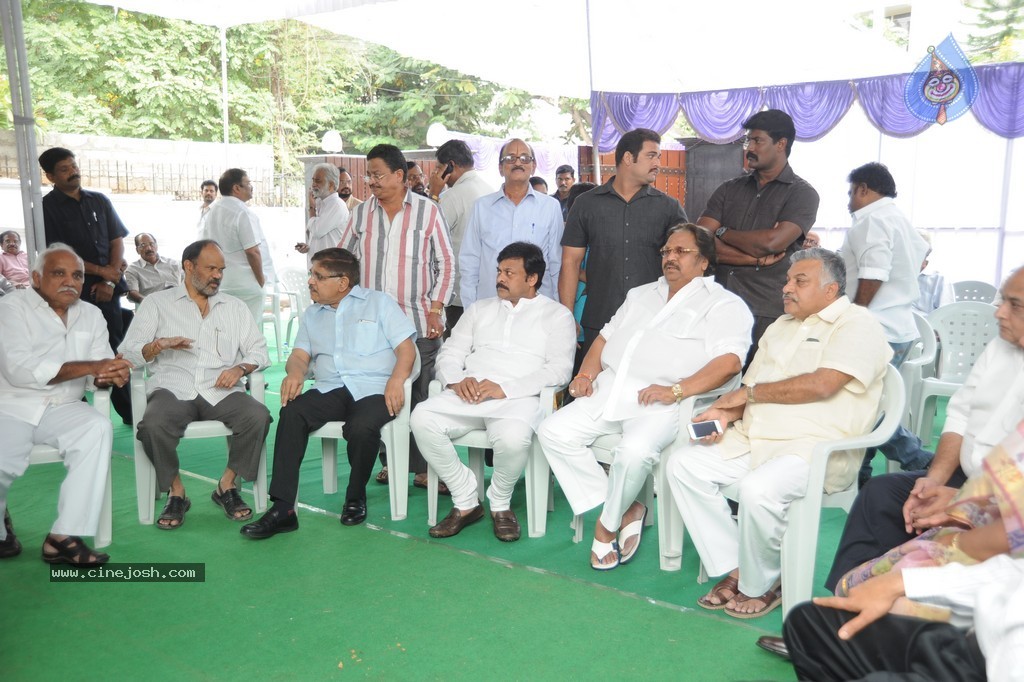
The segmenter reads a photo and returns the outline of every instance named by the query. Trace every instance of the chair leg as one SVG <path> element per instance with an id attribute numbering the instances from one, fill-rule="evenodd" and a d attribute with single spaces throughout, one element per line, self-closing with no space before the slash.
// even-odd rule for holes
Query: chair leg
<path id="1" fill-rule="evenodd" d="M 149 525 L 153 524 L 155 520 L 155 501 L 158 495 L 155 469 L 145 453 L 140 442 L 135 443 L 135 458 L 136 490 L 138 514 L 140 524 Z"/>
<path id="2" fill-rule="evenodd" d="M 428 463 L 427 476 L 427 483 L 428 517 L 427 521 L 428 525 L 432 527 L 437 524 L 438 492 L 438 477 L 436 472 Z"/>
<path id="3" fill-rule="evenodd" d="M 583 537 L 583 515 L 575 515 L 571 524 L 571 528 L 574 530 L 573 539 L 574 544 L 582 541 Z"/>
<path id="4" fill-rule="evenodd" d="M 324 438 L 321 440 L 322 452 L 322 470 L 323 490 L 324 494 L 336 494 L 338 484 L 337 477 L 337 440 L 329 438 Z"/>
<path id="5" fill-rule="evenodd" d="M 96 548 L 101 548 L 109 546 L 112 540 L 112 473 L 109 467 L 108 472 L 101 510 L 98 530 L 94 538 Z"/>
<path id="6" fill-rule="evenodd" d="M 485 497 L 485 465 L 484 450 L 476 448 L 468 448 L 469 467 L 473 473 L 478 483 L 477 490 L 477 494 L 478 500 L 482 503 Z"/>
<path id="7" fill-rule="evenodd" d="M 545 536 L 548 507 L 550 503 L 551 487 L 551 480 L 550 469 L 544 456 L 540 449 L 535 435 L 525 472 L 527 500 L 528 532 L 529 537 L 540 537 Z"/>
<path id="8" fill-rule="evenodd" d="M 256 513 L 262 513 L 266 511 L 268 504 L 268 491 L 266 466 L 267 460 L 267 448 L 264 442 L 259 462 L 257 476 L 253 482 L 254 498 L 254 507 Z"/>
<path id="9" fill-rule="evenodd" d="M 403 428 L 396 428 L 395 421 L 390 422 L 381 430 L 382 438 L 387 445 L 389 474 L 388 479 L 391 516 L 394 521 L 403 520 L 407 517 L 408 497 L 409 452 L 408 421 L 406 418 Z"/>
<path id="10" fill-rule="evenodd" d="M 669 489 L 664 468 L 660 462 L 654 472 L 658 481 L 658 488 L 661 492 L 657 498 L 657 516 L 659 531 L 660 568 L 664 571 L 681 571 L 682 551 L 684 527 L 682 518 Z"/>

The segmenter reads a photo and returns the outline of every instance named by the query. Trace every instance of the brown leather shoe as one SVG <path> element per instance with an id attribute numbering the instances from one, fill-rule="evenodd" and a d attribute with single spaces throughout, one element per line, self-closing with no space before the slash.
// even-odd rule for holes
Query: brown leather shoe
<path id="1" fill-rule="evenodd" d="M 492 512 L 493 529 L 496 537 L 503 542 L 511 542 L 516 541 L 520 538 L 521 530 L 518 520 L 514 512 L 510 509 L 504 511 Z"/>
<path id="2" fill-rule="evenodd" d="M 790 661 L 790 656 L 785 642 L 782 637 L 772 636 L 762 636 L 756 642 L 757 646 L 769 652 Z"/>
<path id="3" fill-rule="evenodd" d="M 460 512 L 457 508 L 453 507 L 449 513 L 441 522 L 429 529 L 429 536 L 437 538 L 444 538 L 453 536 L 457 534 L 467 526 L 479 520 L 483 517 L 484 510 L 482 505 L 479 504 L 471 510 Z"/>

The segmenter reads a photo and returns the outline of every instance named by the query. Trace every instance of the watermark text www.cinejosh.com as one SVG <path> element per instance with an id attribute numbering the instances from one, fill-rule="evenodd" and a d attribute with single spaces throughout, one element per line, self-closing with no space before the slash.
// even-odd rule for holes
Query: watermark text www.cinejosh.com
<path id="1" fill-rule="evenodd" d="M 49 582 L 205 582 L 205 563 L 108 563 L 101 566 L 91 567 L 51 566 Z"/>

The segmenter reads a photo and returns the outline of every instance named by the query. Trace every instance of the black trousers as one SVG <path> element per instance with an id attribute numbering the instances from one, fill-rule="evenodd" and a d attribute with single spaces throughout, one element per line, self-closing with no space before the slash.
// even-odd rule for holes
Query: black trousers
<path id="1" fill-rule="evenodd" d="M 783 631 L 784 639 L 799 679 L 820 682 L 862 680 L 877 682 L 900 680 L 926 682 L 982 682 L 986 681 L 985 661 L 972 634 L 948 624 L 901 616 L 887 615 L 874 622 L 848 641 L 840 640 L 837 633 L 841 626 L 855 616 L 850 612 L 822 607 L 808 602 L 796 606 L 785 620 Z"/>
<path id="2" fill-rule="evenodd" d="M 131 318 L 124 315 L 126 311 L 121 306 L 120 297 L 115 296 L 110 302 L 97 302 L 89 298 L 83 298 L 97 307 L 101 312 L 106 322 L 109 343 L 115 355 L 124 337 L 127 325 Z M 132 412 L 130 396 L 130 387 L 127 383 L 124 387 L 111 386 L 111 403 L 118 414 L 126 424 L 132 424 Z"/>
<path id="3" fill-rule="evenodd" d="M 833 592 L 840 579 L 850 570 L 916 537 L 905 530 L 902 509 L 917 480 L 925 475 L 925 471 L 891 473 L 870 478 L 861 489 L 850 510 L 825 587 Z M 946 485 L 959 488 L 967 478 L 959 466 Z"/>
<path id="4" fill-rule="evenodd" d="M 413 382 L 411 389 L 411 399 L 410 410 L 415 408 L 418 404 L 428 398 L 429 386 L 434 377 L 434 366 L 436 357 L 442 344 L 442 339 L 431 339 L 419 338 L 415 342 L 420 355 L 421 369 L 418 379 Z M 425 474 L 427 470 L 427 465 L 414 438 L 410 432 L 409 470 L 415 474 Z M 383 466 L 387 466 L 387 458 L 385 449 L 380 447 L 380 460 Z"/>
<path id="5" fill-rule="evenodd" d="M 345 500 L 365 500 L 366 488 L 378 451 L 381 428 L 394 418 L 388 413 L 384 395 L 375 394 L 356 401 L 346 386 L 326 393 L 315 390 L 307 390 L 281 409 L 276 436 L 272 480 L 269 491 L 271 498 L 292 505 L 297 498 L 300 465 L 304 457 L 310 433 L 330 421 L 344 421 L 343 432 L 351 471 Z"/>

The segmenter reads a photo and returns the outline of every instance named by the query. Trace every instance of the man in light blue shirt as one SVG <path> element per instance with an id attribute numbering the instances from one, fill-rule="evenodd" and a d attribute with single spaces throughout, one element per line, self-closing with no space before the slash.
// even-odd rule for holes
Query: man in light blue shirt
<path id="1" fill-rule="evenodd" d="M 309 285 L 314 304 L 305 311 L 286 368 L 286 376 L 281 385 L 281 410 L 277 430 L 270 495 L 274 504 L 259 520 L 243 527 L 242 534 L 258 540 L 299 528 L 294 508 L 297 496 L 299 471 L 310 433 L 330 421 L 345 421 L 343 429 L 351 471 L 340 523 L 355 526 L 366 520 L 366 488 L 378 450 L 381 428 L 398 414 L 404 403 L 403 384 L 412 371 L 415 357 L 415 327 L 393 299 L 383 293 L 359 287 L 359 263 L 351 252 L 333 247 L 318 252 L 312 258 Z M 311 389 L 303 394 L 303 384 L 311 369 L 316 382 Z"/>
<path id="2" fill-rule="evenodd" d="M 558 301 L 557 285 L 561 261 L 561 242 L 563 223 L 560 206 L 556 199 L 535 191 L 530 184 L 530 178 L 536 169 L 536 161 L 531 147 L 522 140 L 512 139 L 504 145 L 500 153 L 500 172 L 505 181 L 500 191 L 481 197 L 474 205 L 459 252 L 460 294 L 463 307 L 467 308 L 477 300 L 496 296 L 494 266 L 499 252 L 510 243 L 521 241 L 536 244 L 542 251 L 548 269 L 539 287 L 539 293 Z"/>

